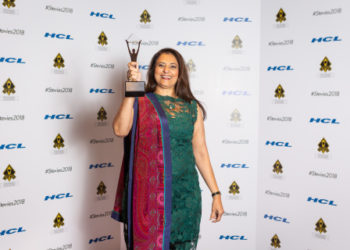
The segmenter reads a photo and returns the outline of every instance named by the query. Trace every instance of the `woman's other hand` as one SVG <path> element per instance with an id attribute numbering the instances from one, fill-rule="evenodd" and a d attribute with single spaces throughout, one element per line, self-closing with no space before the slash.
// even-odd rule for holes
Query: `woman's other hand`
<path id="1" fill-rule="evenodd" d="M 224 211 L 221 200 L 221 195 L 215 195 L 213 198 L 212 206 L 212 210 L 210 218 L 211 221 L 215 223 L 220 221 L 224 212 Z"/>

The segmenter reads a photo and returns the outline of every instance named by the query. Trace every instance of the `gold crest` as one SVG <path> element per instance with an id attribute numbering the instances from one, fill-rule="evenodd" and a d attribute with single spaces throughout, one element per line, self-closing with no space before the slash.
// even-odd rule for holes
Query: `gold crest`
<path id="1" fill-rule="evenodd" d="M 319 142 L 318 147 L 318 151 L 323 153 L 328 152 L 329 152 L 329 145 L 327 141 L 326 142 L 325 138 L 321 138 L 323 139 Z"/>
<path id="2" fill-rule="evenodd" d="M 58 134 L 54 140 L 54 148 L 55 148 L 59 149 L 64 147 L 64 140 L 60 134 Z"/>
<path id="3" fill-rule="evenodd" d="M 280 243 L 281 245 L 281 243 L 276 233 L 272 238 L 271 241 L 271 246 L 275 248 L 281 248 Z"/>
<path id="4" fill-rule="evenodd" d="M 282 168 L 283 168 L 279 160 L 277 160 L 273 166 L 273 172 L 275 172 L 277 174 L 283 173 Z"/>
<path id="5" fill-rule="evenodd" d="M 54 220 L 54 227 L 61 228 L 59 227 L 64 226 L 64 219 L 60 213 L 58 213 Z"/>
<path id="6" fill-rule="evenodd" d="M 6 180 L 11 181 L 11 180 L 16 178 L 15 173 L 15 171 L 10 164 L 9 164 L 3 173 L 4 175 L 3 179 Z"/>
<path id="7" fill-rule="evenodd" d="M 191 58 L 187 63 L 186 66 L 189 72 L 191 73 L 196 71 L 196 66 Z"/>
<path id="8" fill-rule="evenodd" d="M 316 226 L 315 230 L 319 232 L 319 233 L 323 233 L 321 232 L 325 233 L 327 232 L 326 229 L 327 226 L 326 225 L 322 218 L 320 218 L 315 225 L 316 225 Z"/>
<path id="9" fill-rule="evenodd" d="M 285 97 L 284 92 L 285 92 L 282 86 L 279 84 L 277 88 L 275 90 L 275 97 L 279 99 L 282 98 L 284 98 Z"/>
<path id="10" fill-rule="evenodd" d="M 237 49 L 242 48 L 242 41 L 238 35 L 236 35 L 233 40 L 232 43 L 232 48 L 236 48 Z"/>
<path id="11" fill-rule="evenodd" d="M 101 107 L 97 114 L 98 116 L 97 115 L 97 120 L 98 120 L 102 121 L 107 119 L 107 113 L 103 107 Z"/>
<path id="12" fill-rule="evenodd" d="M 241 120 L 241 116 L 240 112 L 236 109 L 231 113 L 231 121 L 236 122 L 242 121 Z"/>
<path id="13" fill-rule="evenodd" d="M 8 8 L 15 7 L 15 0 L 3 0 L 3 6 L 8 7 Z"/>
<path id="14" fill-rule="evenodd" d="M 141 16 L 140 22 L 142 23 L 146 23 L 144 24 L 149 23 L 151 22 L 150 17 L 151 17 L 148 11 L 146 10 L 144 10 L 141 15 L 140 18 Z"/>
<path id="15" fill-rule="evenodd" d="M 230 185 L 229 189 L 229 193 L 232 193 L 233 195 L 241 193 L 239 191 L 239 187 L 235 181 Z"/>
<path id="16" fill-rule="evenodd" d="M 107 37 L 103 31 L 102 31 L 98 38 L 98 45 L 99 43 L 102 47 L 103 46 L 108 44 L 107 39 Z"/>
<path id="17" fill-rule="evenodd" d="M 62 66 L 63 69 L 65 67 L 64 62 L 64 60 L 60 53 L 57 53 L 59 54 L 55 57 L 54 62 L 54 67 L 57 67 L 59 70 Z"/>
<path id="18" fill-rule="evenodd" d="M 276 22 L 280 22 L 281 23 L 285 21 L 286 21 L 286 14 L 283 10 L 281 7 L 276 16 L 277 17 Z"/>
<path id="19" fill-rule="evenodd" d="M 324 71 L 325 72 L 333 70 L 331 68 L 331 63 L 327 57 L 324 57 L 324 58 L 321 63 L 320 65 L 321 65 L 320 71 Z"/>
<path id="20" fill-rule="evenodd" d="M 5 83 L 3 86 L 3 93 L 6 94 L 11 95 L 9 94 L 14 94 L 15 92 L 14 87 L 15 89 L 15 86 L 11 80 L 10 81 L 10 77 Z"/>
<path id="21" fill-rule="evenodd" d="M 101 181 L 98 186 L 97 189 L 97 195 L 101 195 L 101 196 L 106 193 L 107 193 L 106 188 L 106 187 L 103 181 Z"/>

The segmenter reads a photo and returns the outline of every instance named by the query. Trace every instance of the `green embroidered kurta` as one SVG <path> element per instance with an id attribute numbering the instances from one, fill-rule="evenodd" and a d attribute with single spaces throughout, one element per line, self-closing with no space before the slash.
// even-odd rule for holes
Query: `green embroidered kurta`
<path id="1" fill-rule="evenodd" d="M 168 96 L 162 96 L 155 94 L 166 114 L 169 126 L 170 134 L 172 169 L 172 186 L 171 237 L 171 245 L 170 249 L 183 250 L 196 249 L 200 225 L 201 215 L 201 192 L 199 186 L 198 174 L 195 168 L 195 161 L 193 153 L 192 142 L 194 128 L 194 124 L 197 118 L 197 103 L 193 101 L 189 103 L 179 98 L 175 98 Z"/>

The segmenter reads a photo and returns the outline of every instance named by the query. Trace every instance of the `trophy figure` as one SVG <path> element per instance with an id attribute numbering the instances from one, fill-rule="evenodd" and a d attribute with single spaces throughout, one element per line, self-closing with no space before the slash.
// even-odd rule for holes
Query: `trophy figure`
<path id="1" fill-rule="evenodd" d="M 132 79 L 128 74 L 128 81 L 125 82 L 125 97 L 140 97 L 144 96 L 145 92 L 145 82 L 143 81 L 136 81 L 136 79 Z M 131 36 L 132 37 L 131 35 L 126 41 L 126 42 L 130 56 L 132 62 L 137 62 L 137 58 L 141 42 L 141 40 L 135 39 L 137 40 L 132 40 Z"/>

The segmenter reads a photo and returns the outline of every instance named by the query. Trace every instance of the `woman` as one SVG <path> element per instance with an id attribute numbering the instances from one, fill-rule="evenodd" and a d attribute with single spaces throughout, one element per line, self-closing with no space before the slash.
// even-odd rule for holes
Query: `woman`
<path id="1" fill-rule="evenodd" d="M 124 137 L 124 155 L 123 164 L 119 180 L 114 209 L 112 214 L 113 218 L 124 223 L 124 231 L 125 239 L 128 249 L 171 249 L 182 250 L 195 249 L 197 244 L 201 215 L 201 192 L 199 187 L 198 176 L 195 166 L 196 165 L 213 195 L 212 211 L 210 218 L 214 222 L 220 222 L 223 212 L 221 197 L 210 162 L 205 140 L 203 119 L 205 115 L 205 111 L 201 104 L 195 99 L 191 92 L 187 70 L 182 56 L 174 49 L 167 48 L 159 51 L 153 56 L 148 73 L 148 80 L 146 88 L 147 96 L 135 99 L 131 97 L 125 98 L 114 120 L 113 128 L 116 135 Z M 136 62 L 130 62 L 128 74 L 131 79 L 140 81 L 141 75 Z"/>

